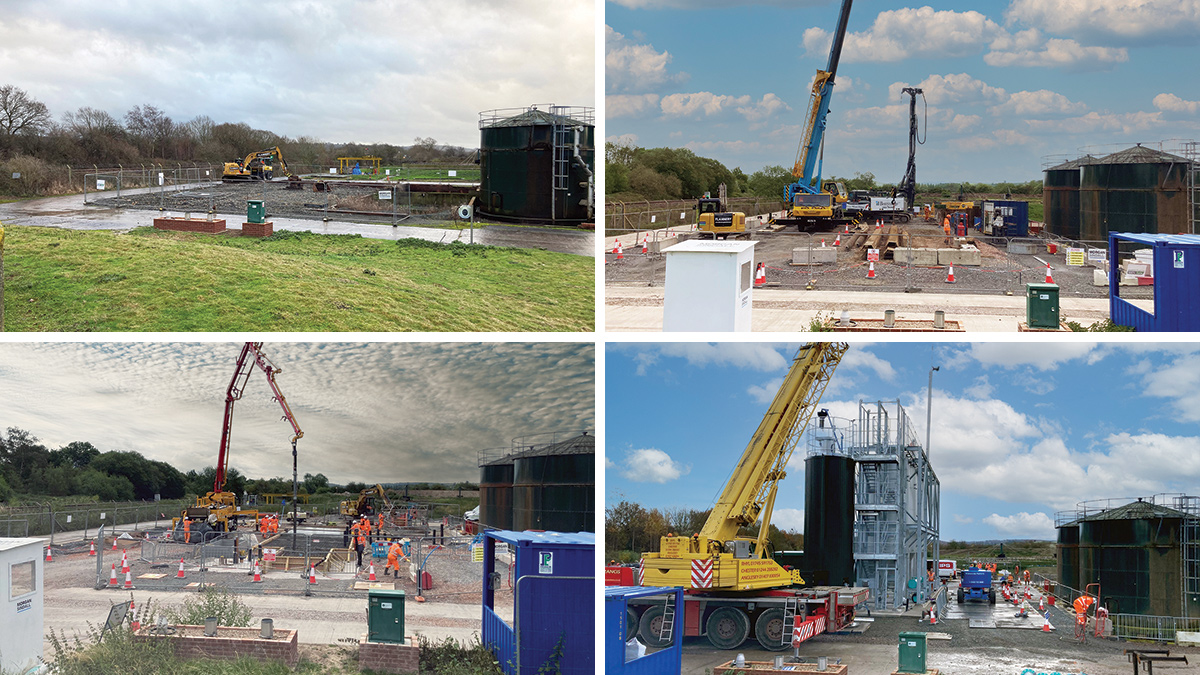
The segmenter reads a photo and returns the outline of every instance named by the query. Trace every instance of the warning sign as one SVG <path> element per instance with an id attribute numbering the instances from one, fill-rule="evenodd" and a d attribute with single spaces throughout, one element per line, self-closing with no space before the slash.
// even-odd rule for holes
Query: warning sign
<path id="1" fill-rule="evenodd" d="M 868 262 L 880 262 L 880 254 L 879 249 L 868 249 L 867 258 Z"/>
<path id="2" fill-rule="evenodd" d="M 1066 255 L 1066 262 L 1068 266 L 1084 266 L 1087 262 L 1087 251 L 1083 248 L 1068 248 Z"/>

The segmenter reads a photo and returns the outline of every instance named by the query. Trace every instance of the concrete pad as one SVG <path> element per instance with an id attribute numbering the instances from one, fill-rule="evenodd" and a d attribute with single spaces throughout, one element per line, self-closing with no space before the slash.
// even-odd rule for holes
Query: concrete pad
<path id="1" fill-rule="evenodd" d="M 1194 632 L 1176 631 L 1176 644 L 1182 646 L 1200 646 L 1200 632 Z"/>
<path id="2" fill-rule="evenodd" d="M 1032 255 L 1037 253 L 1042 248 L 1037 242 L 1029 241 L 1021 241 L 1011 240 L 1007 242 L 1006 251 L 1011 254 Z"/>
<path id="3" fill-rule="evenodd" d="M 914 266 L 933 267 L 938 265 L 938 249 L 902 247 L 897 247 L 894 251 L 894 262 L 901 264 L 905 264 Z"/>
<path id="4" fill-rule="evenodd" d="M 982 266 L 982 258 L 979 249 L 971 245 L 967 245 L 959 249 L 937 249 L 939 265 Z"/>
<path id="5" fill-rule="evenodd" d="M 836 263 L 837 257 L 837 248 L 828 247 L 798 248 L 794 248 L 792 256 L 792 265 L 805 265 L 832 264 Z"/>

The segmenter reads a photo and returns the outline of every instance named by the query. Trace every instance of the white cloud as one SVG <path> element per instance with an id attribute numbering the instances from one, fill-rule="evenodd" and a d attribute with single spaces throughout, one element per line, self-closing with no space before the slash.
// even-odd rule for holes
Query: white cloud
<path id="1" fill-rule="evenodd" d="M 752 385 L 747 388 L 747 394 L 757 402 L 761 404 L 767 404 L 771 403 L 783 382 L 783 377 L 772 379 L 761 385 Z"/>
<path id="2" fill-rule="evenodd" d="M 957 514 L 952 514 L 952 518 L 955 523 L 963 524 L 967 524 L 974 523 L 975 519 L 971 517 L 955 513 Z"/>
<path id="3" fill-rule="evenodd" d="M 838 367 L 839 373 L 845 370 L 872 370 L 878 378 L 890 382 L 896 381 L 897 372 L 892 364 L 864 348 L 854 346 L 846 352 Z"/>
<path id="4" fill-rule="evenodd" d="M 1080 102 L 1073 102 L 1065 96 L 1056 92 L 1042 89 L 1037 91 L 1024 91 L 1014 92 L 1004 104 L 993 109 L 993 114 L 1008 114 L 1020 116 L 1035 116 L 1069 114 L 1077 114 L 1086 111 L 1087 105 Z"/>
<path id="5" fill-rule="evenodd" d="M 1062 363 L 1087 357 L 1098 346 L 1093 343 L 1046 342 L 1037 344 L 1035 349 L 1028 345 L 1016 343 L 994 343 L 980 342 L 971 344 L 967 351 L 971 359 L 985 366 L 995 366 L 1005 368 L 1012 368 L 1029 365 L 1044 371 L 1057 369 Z"/>
<path id="6" fill-rule="evenodd" d="M 692 366 L 721 365 L 767 372 L 786 368 L 790 363 L 791 355 L 785 357 L 771 345 L 759 343 L 722 342 L 724 343 L 663 343 L 636 346 L 641 353 L 683 358 Z"/>
<path id="7" fill-rule="evenodd" d="M 664 96 L 661 101 L 661 109 L 665 116 L 687 116 L 702 113 L 706 116 L 716 115 L 726 111 L 751 104 L 751 99 L 747 94 L 739 97 L 715 94 L 711 92 L 704 91 L 693 93 L 681 93 Z"/>
<path id="8" fill-rule="evenodd" d="M 606 142 L 612 143 L 618 145 L 628 146 L 632 147 L 637 145 L 639 139 L 638 134 L 628 133 L 625 134 L 610 136 L 606 138 Z"/>
<path id="9" fill-rule="evenodd" d="M 996 529 L 1000 536 L 1007 538 L 1026 538 L 1048 540 L 1054 539 L 1056 534 L 1053 520 L 1046 514 L 1042 512 L 1034 513 L 1021 512 L 1010 516 L 1004 516 L 994 513 L 984 518 L 982 522 Z"/>
<path id="10" fill-rule="evenodd" d="M 965 73 L 941 75 L 932 74 L 916 86 L 922 89 L 925 97 L 930 105 L 939 105 L 947 103 L 990 104 L 1003 103 L 1009 96 L 1003 88 L 993 87 L 984 82 Z M 912 86 L 904 82 L 896 82 L 889 86 L 889 96 L 894 99 L 900 96 L 903 88 Z"/>
<path id="11" fill-rule="evenodd" d="M 1008 51 L 993 49 L 984 56 L 984 63 L 994 67 L 1064 67 L 1090 70 L 1111 68 L 1114 64 L 1127 62 L 1129 58 L 1128 51 L 1124 46 L 1119 48 L 1092 46 L 1084 46 L 1072 39 L 1056 39 L 1048 39 L 1045 44 L 1037 48 Z"/>
<path id="12" fill-rule="evenodd" d="M 914 57 L 928 57 L 939 58 L 968 56 L 979 52 L 988 38 L 1002 29 L 980 12 L 937 11 L 927 6 L 884 11 L 879 14 L 867 32 L 847 34 L 843 54 L 844 63 L 869 62 L 892 62 Z M 801 41 L 809 56 L 823 57 L 828 54 L 832 40 L 832 33 L 816 27 L 804 31 Z"/>
<path id="13" fill-rule="evenodd" d="M 994 388 L 990 383 L 987 375 L 981 375 L 968 387 L 964 389 L 964 393 L 976 399 L 986 399 L 990 397 L 994 390 Z"/>
<path id="14" fill-rule="evenodd" d="M 637 116 L 647 112 L 657 110 L 659 99 L 658 94 L 640 94 L 624 95 L 610 94 L 605 97 L 606 109 L 606 118 Z"/>
<path id="15" fill-rule="evenodd" d="M 773 93 L 766 93 L 759 102 L 752 102 L 748 105 L 740 106 L 736 109 L 746 120 L 752 123 L 761 122 L 782 111 L 790 111 L 791 109 L 785 102 Z"/>
<path id="16" fill-rule="evenodd" d="M 621 473 L 626 479 L 637 482 L 667 483 L 689 473 L 691 466 L 674 461 L 669 454 L 661 450 L 652 448 L 634 449 L 628 452 Z"/>
<path id="17" fill-rule="evenodd" d="M 1192 101 L 1183 99 L 1176 95 L 1171 93 L 1160 93 L 1153 100 L 1153 105 L 1159 110 L 1168 113 L 1177 113 L 1182 116 L 1187 115 L 1195 116 L 1200 112 L 1200 101 Z"/>
<path id="18" fill-rule="evenodd" d="M 1081 116 L 1052 120 L 1029 120 L 1025 123 L 1031 130 L 1044 134 L 1097 134 L 1101 133 L 1116 134 L 1127 136 L 1163 128 L 1162 112 L 1101 113 L 1093 111 Z"/>
<path id="19" fill-rule="evenodd" d="M 1058 34 L 1092 38 L 1096 41 L 1137 44 L 1167 40 L 1188 40 L 1194 43 L 1195 35 L 1200 29 L 1200 0 L 1013 0 L 1005 15 L 1010 22 L 1016 21 Z"/>
<path id="20" fill-rule="evenodd" d="M 1192 354 L 1179 357 L 1170 363 L 1145 372 L 1142 377 L 1142 387 L 1144 395 L 1169 399 L 1176 412 L 1186 421 L 1200 422 L 1200 355 Z M 1193 450 L 1194 454 L 1200 456 L 1200 452 Z"/>
<path id="21" fill-rule="evenodd" d="M 818 6 L 827 4 L 829 0 L 608 0 L 613 3 L 631 9 L 647 9 L 651 10 L 662 9 L 700 9 L 725 8 L 743 6 L 779 6 L 793 8 L 799 6 Z"/>
<path id="22" fill-rule="evenodd" d="M 687 77 L 686 73 L 670 73 L 667 67 L 673 58 L 669 52 L 655 50 L 652 45 L 634 43 L 618 32 L 605 25 L 605 81 L 608 92 L 633 92 L 637 93 L 655 90 L 665 86 L 686 81 Z"/>
<path id="23" fill-rule="evenodd" d="M 804 510 L 791 508 L 775 508 L 770 522 L 783 532 L 803 533 L 804 529 Z"/>
<path id="24" fill-rule="evenodd" d="M 736 155 L 743 155 L 758 152 L 766 148 L 775 149 L 775 146 L 767 146 L 757 141 L 749 141 L 740 140 L 736 141 L 690 141 L 683 146 L 700 154 L 715 151 Z"/>

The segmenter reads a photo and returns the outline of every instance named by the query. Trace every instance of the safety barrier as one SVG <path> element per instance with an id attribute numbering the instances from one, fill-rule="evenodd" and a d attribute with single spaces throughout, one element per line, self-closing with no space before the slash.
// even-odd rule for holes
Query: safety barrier
<path id="1" fill-rule="evenodd" d="M 1112 633 L 1114 637 L 1132 640 L 1147 640 L 1159 642 L 1175 642 L 1177 632 L 1200 632 L 1200 618 L 1192 618 L 1122 614 L 1111 614 L 1109 618 L 1112 625 Z"/>

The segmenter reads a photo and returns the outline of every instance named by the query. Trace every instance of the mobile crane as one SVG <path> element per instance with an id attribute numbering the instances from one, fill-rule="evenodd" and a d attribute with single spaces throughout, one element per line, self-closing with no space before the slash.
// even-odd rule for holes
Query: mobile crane
<path id="1" fill-rule="evenodd" d="M 222 178 L 223 182 L 232 182 L 252 180 L 271 180 L 274 172 L 272 161 L 277 161 L 284 174 L 290 178 L 292 174 L 288 169 L 283 157 L 282 150 L 277 146 L 272 148 L 250 153 L 242 160 L 224 163 Z"/>
<path id="2" fill-rule="evenodd" d="M 735 649 L 752 633 L 764 650 L 781 650 L 822 632 L 839 629 L 854 619 L 854 606 L 867 599 L 868 589 L 844 587 L 802 587 L 805 583 L 798 571 L 779 565 L 768 550 L 768 535 L 779 482 L 786 478 L 786 465 L 816 409 L 819 400 L 848 346 L 844 343 L 810 343 L 801 347 L 773 400 L 700 532 L 689 536 L 662 536 L 658 552 L 644 553 L 638 575 L 642 586 L 680 586 L 686 589 L 683 608 L 661 603 L 633 604 L 635 616 L 629 616 L 629 625 L 637 625 L 637 636 L 650 647 L 670 645 L 677 611 L 683 610 L 684 636 L 706 636 L 717 649 Z M 740 528 L 758 527 L 755 538 L 738 536 Z"/>
<path id="3" fill-rule="evenodd" d="M 237 495 L 224 489 L 228 467 L 234 405 L 242 396 L 250 375 L 255 367 L 263 371 L 276 400 L 283 410 L 283 418 L 289 422 L 295 435 L 291 438 L 294 474 L 296 459 L 296 443 L 304 435 L 274 377 L 283 370 L 279 369 L 262 353 L 262 342 L 245 342 L 237 359 L 235 372 L 227 387 L 222 432 L 213 490 L 198 498 L 194 506 L 185 509 L 180 518 L 173 522 L 173 529 L 178 529 L 181 520 L 203 523 L 205 528 L 220 531 L 236 530 L 238 519 L 243 517 L 258 518 L 257 510 L 238 510 Z"/>
<path id="4" fill-rule="evenodd" d="M 823 139 L 838 65 L 845 38 L 852 0 L 843 0 L 837 28 L 834 36 L 827 66 L 824 70 L 818 70 L 813 81 L 806 121 L 793 169 L 794 182 L 785 187 L 784 197 L 789 209 L 788 217 L 774 219 L 775 224 L 794 225 L 801 231 L 840 226 L 852 220 L 842 207 L 849 198 L 844 185 L 838 182 L 821 180 L 821 165 L 817 159 L 823 156 Z"/>

